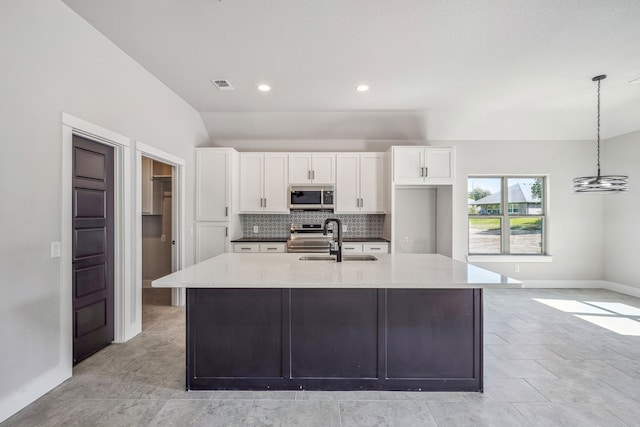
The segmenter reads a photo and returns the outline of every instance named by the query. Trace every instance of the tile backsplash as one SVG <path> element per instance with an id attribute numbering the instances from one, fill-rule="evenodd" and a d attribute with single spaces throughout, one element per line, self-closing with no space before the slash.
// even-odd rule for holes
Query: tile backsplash
<path id="1" fill-rule="evenodd" d="M 337 218 L 341 220 L 343 225 L 348 226 L 344 236 L 352 238 L 378 238 L 382 236 L 385 214 L 335 214 L 327 212 L 293 212 L 289 215 L 267 214 L 246 214 L 240 215 L 244 237 L 288 237 L 291 223 L 315 223 L 322 224 L 326 218 Z M 253 226 L 258 226 L 258 233 L 253 232 Z"/>

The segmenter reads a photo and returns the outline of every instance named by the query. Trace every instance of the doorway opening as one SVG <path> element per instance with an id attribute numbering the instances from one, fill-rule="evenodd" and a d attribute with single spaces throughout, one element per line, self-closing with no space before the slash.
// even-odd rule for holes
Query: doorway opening
<path id="1" fill-rule="evenodd" d="M 174 170 L 173 166 L 142 155 L 141 162 L 141 244 L 142 262 L 141 269 L 142 283 L 143 325 L 153 317 L 153 306 L 170 306 L 172 302 L 171 288 L 151 288 L 151 282 L 174 271 L 174 255 L 175 237 L 173 231 L 173 184 Z"/>

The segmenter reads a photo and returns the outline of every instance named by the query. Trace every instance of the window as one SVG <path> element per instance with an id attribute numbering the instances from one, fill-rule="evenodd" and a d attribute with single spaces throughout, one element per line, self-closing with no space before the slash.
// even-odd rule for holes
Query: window
<path id="1" fill-rule="evenodd" d="M 505 176 L 490 177 L 482 176 L 470 176 L 468 180 L 469 255 L 497 255 L 501 254 L 518 255 L 538 255 L 546 253 L 545 242 L 546 179 L 542 176 L 529 176 L 525 177 Z"/>

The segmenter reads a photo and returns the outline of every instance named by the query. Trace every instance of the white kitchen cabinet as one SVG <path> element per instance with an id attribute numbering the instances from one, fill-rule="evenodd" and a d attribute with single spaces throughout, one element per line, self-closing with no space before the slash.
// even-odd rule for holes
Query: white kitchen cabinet
<path id="1" fill-rule="evenodd" d="M 358 253 L 362 253 L 363 247 L 361 243 L 343 243 L 342 248 L 343 255 L 345 254 Z"/>
<path id="2" fill-rule="evenodd" d="M 142 187 L 141 189 L 142 215 L 150 215 L 154 214 L 154 192 L 152 176 L 153 174 L 153 160 L 150 158 L 142 157 L 141 162 L 141 183 Z"/>
<path id="3" fill-rule="evenodd" d="M 228 233 L 228 223 L 224 222 L 196 222 L 196 234 L 195 238 L 196 244 L 196 248 L 195 252 L 196 262 L 200 262 L 212 257 L 219 255 L 228 251 L 229 240 Z"/>
<path id="4" fill-rule="evenodd" d="M 285 213 L 289 211 L 288 205 L 287 168 L 287 154 L 273 153 L 240 153 L 240 213 Z"/>
<path id="5" fill-rule="evenodd" d="M 385 186 L 384 179 L 384 153 L 338 153 L 337 158 L 337 167 L 335 197 L 336 212 L 345 213 L 353 212 L 362 213 L 384 213 L 384 190 Z"/>
<path id="6" fill-rule="evenodd" d="M 196 166 L 195 189 L 196 221 L 228 221 L 231 208 L 231 163 L 234 152 L 230 149 L 224 148 L 198 148 L 196 151 Z"/>
<path id="7" fill-rule="evenodd" d="M 364 242 L 360 243 L 352 242 L 343 243 L 343 254 L 356 253 L 389 253 L 389 244 L 386 242 Z"/>
<path id="8" fill-rule="evenodd" d="M 162 215 L 164 191 L 171 191 L 171 183 L 172 171 L 171 166 L 153 160 L 153 159 L 143 156 L 141 159 L 141 210 L 143 215 Z"/>
<path id="9" fill-rule="evenodd" d="M 336 155 L 333 153 L 289 153 L 289 184 L 335 184 L 336 176 L 335 170 L 336 168 Z"/>
<path id="10" fill-rule="evenodd" d="M 237 242 L 233 244 L 234 248 L 234 252 L 239 253 L 286 253 L 286 243 L 272 242 L 253 242 L 247 243 L 241 242 Z"/>
<path id="11" fill-rule="evenodd" d="M 385 242 L 370 242 L 372 243 L 366 242 L 368 243 L 363 243 L 363 252 L 366 253 L 388 253 L 389 251 L 389 244 Z"/>
<path id="12" fill-rule="evenodd" d="M 453 183 L 453 174 L 454 152 L 453 148 L 443 147 L 402 147 L 392 146 L 394 184 L 407 185 L 441 185 Z"/>

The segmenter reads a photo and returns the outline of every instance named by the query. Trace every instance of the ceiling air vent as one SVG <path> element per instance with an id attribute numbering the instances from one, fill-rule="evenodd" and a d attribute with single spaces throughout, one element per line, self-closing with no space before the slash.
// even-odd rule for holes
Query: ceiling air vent
<path id="1" fill-rule="evenodd" d="M 233 91 L 234 89 L 232 85 L 230 84 L 228 80 L 224 79 L 212 79 L 211 81 L 218 90 L 229 91 Z"/>

